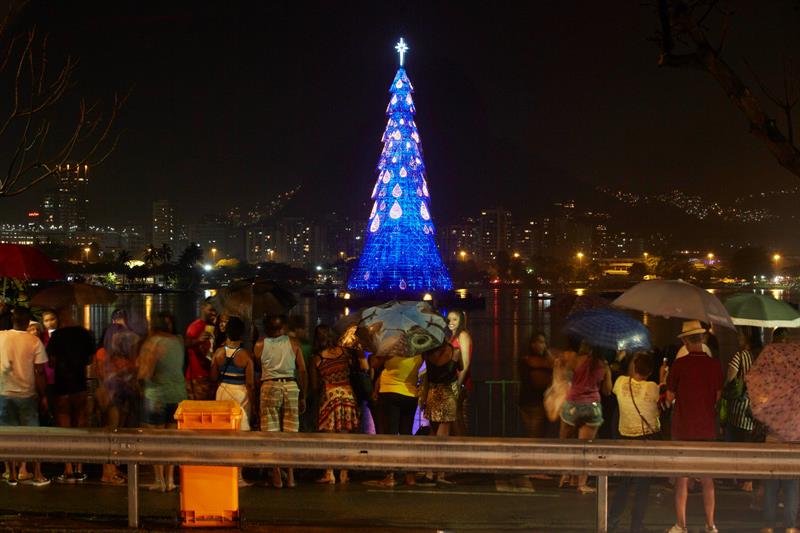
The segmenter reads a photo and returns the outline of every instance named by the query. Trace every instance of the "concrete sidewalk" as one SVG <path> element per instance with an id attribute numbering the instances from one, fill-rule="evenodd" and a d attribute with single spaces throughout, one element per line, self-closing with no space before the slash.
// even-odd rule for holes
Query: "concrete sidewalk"
<path id="1" fill-rule="evenodd" d="M 452 477 L 458 483 L 447 486 L 404 486 L 388 489 L 367 486 L 357 480 L 348 485 L 321 485 L 306 481 L 294 489 L 276 489 L 259 485 L 240 490 L 240 508 L 245 515 L 247 530 L 320 533 L 326 531 L 421 531 L 524 531 L 585 532 L 595 530 L 595 496 L 580 495 L 574 490 L 558 489 L 555 480 L 531 480 L 524 477 L 462 475 Z M 23 485 L 12 487 L 0 482 L 0 527 L 4 530 L 28 530 L 32 528 L 47 531 L 85 530 L 97 531 L 126 529 L 126 487 L 103 485 L 92 480 L 79 484 L 55 484 L 40 488 Z M 750 496 L 729 486 L 719 486 L 717 493 L 717 524 L 722 532 L 754 532 L 760 528 L 760 513 L 750 510 Z M 180 503 L 178 493 L 159 493 L 142 490 L 140 500 L 142 530 L 174 530 Z M 654 531 L 664 531 L 674 522 L 672 491 L 666 484 L 653 485 L 646 525 Z M 701 494 L 691 494 L 689 506 L 690 531 L 703 531 Z M 148 481 L 149 469 L 145 466 L 143 478 L 143 484 Z M 357 479 L 365 474 L 354 473 Z M 622 530 L 628 530 L 625 520 Z"/>

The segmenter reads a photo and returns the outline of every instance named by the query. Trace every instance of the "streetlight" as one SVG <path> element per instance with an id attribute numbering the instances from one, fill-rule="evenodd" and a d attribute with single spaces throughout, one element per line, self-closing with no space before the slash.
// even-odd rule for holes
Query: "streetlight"
<path id="1" fill-rule="evenodd" d="M 215 265 L 216 263 L 216 259 L 217 249 L 214 247 L 211 248 L 212 257 L 212 261 Z"/>
<path id="2" fill-rule="evenodd" d="M 775 253 L 772 258 L 775 263 L 777 264 L 781 259 L 782 258 L 780 254 L 776 253 Z"/>
<path id="3" fill-rule="evenodd" d="M 643 254 L 645 261 L 648 259 L 649 254 L 648 252 L 644 252 Z"/>
<path id="4" fill-rule="evenodd" d="M 89 247 L 85 247 L 83 250 L 85 254 L 85 262 L 89 263 L 89 255 L 91 251 L 91 248 Z"/>
<path id="5" fill-rule="evenodd" d="M 580 266 L 582 266 L 582 261 L 584 257 L 584 253 L 582 252 L 578 252 L 576 255 L 579 265 Z"/>
<path id="6" fill-rule="evenodd" d="M 519 252 L 515 252 L 514 251 L 513 256 L 515 259 L 519 259 L 520 258 L 520 254 Z"/>
<path id="7" fill-rule="evenodd" d="M 459 256 L 462 261 L 466 260 L 467 254 L 467 252 L 463 250 L 459 251 Z"/>
<path id="8" fill-rule="evenodd" d="M 713 261 L 715 257 L 714 253 L 709 252 L 707 255 L 707 259 L 710 261 Z"/>

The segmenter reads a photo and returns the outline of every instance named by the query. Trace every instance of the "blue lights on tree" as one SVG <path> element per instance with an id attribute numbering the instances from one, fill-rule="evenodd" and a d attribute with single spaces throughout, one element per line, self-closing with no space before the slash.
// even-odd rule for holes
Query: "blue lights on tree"
<path id="1" fill-rule="evenodd" d="M 373 203 L 367 227 L 365 244 L 357 266 L 351 274 L 348 287 L 354 291 L 396 293 L 452 290 L 452 282 L 442 261 L 434 239 L 435 231 L 429 207 L 430 199 L 419 135 L 414 119 L 413 87 L 402 65 L 402 55 L 408 50 L 402 39 L 397 48 L 401 55 L 401 63 L 390 89 L 391 98 L 387 108 L 388 123 L 382 138 L 384 145 L 377 167 L 377 179 L 372 194 Z"/>

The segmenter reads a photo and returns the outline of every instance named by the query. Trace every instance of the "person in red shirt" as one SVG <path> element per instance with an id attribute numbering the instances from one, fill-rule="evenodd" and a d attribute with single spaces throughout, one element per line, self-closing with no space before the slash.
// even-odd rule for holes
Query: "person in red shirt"
<path id="1" fill-rule="evenodd" d="M 217 313 L 210 301 L 206 300 L 201 306 L 199 318 L 191 323 L 187 328 L 185 336 L 185 345 L 187 352 L 187 364 L 185 375 L 188 399 L 193 400 L 211 400 L 213 392 L 209 376 L 211 363 L 212 348 L 214 344 L 214 339 L 213 335 Z"/>
<path id="2" fill-rule="evenodd" d="M 676 360 L 670 369 L 667 380 L 667 398 L 670 403 L 674 402 L 671 431 L 673 440 L 696 441 L 708 441 L 717 439 L 716 412 L 716 404 L 720 398 L 723 381 L 722 369 L 719 360 L 708 356 L 702 349 L 707 336 L 707 330 L 697 320 L 684 322 L 680 338 L 689 352 L 686 356 Z M 688 477 L 676 478 L 675 489 L 676 523 L 668 533 L 687 533 L 686 518 L 686 509 L 688 490 Z M 706 525 L 705 532 L 716 533 L 715 518 L 715 494 L 713 478 L 701 478 Z"/>

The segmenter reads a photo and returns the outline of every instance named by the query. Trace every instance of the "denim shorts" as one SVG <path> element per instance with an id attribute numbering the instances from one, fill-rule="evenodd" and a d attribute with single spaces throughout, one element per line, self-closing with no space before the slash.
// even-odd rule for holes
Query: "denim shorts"
<path id="1" fill-rule="evenodd" d="M 161 401 L 144 398 L 144 412 L 143 423 L 150 425 L 166 425 L 175 424 L 174 415 L 178 407 L 178 403 L 168 403 Z"/>
<path id="2" fill-rule="evenodd" d="M 565 401 L 562 407 L 560 417 L 563 422 L 570 426 L 579 426 L 584 425 L 592 427 L 600 427 L 604 421 L 600 402 L 584 403 L 574 403 L 569 401 Z"/>
<path id="3" fill-rule="evenodd" d="M 39 420 L 38 397 L 34 396 L 26 398 L 21 398 L 4 396 L 0 396 L 0 426 L 16 426 L 35 427 L 40 425 Z"/>

